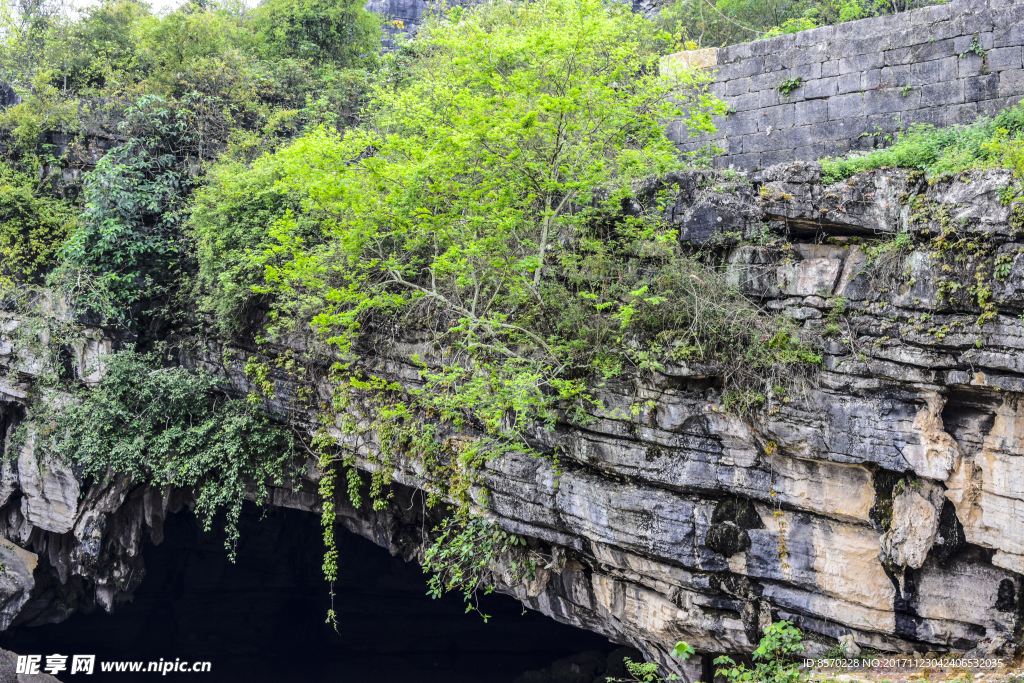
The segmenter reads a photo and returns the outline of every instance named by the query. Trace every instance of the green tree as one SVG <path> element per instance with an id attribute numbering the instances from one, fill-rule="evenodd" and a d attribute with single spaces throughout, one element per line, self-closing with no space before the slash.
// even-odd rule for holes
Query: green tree
<path id="1" fill-rule="evenodd" d="M 276 186 L 302 194 L 304 214 L 316 216 L 318 229 L 311 235 L 306 222 L 289 213 L 273 224 L 261 259 L 267 284 L 260 291 L 274 299 L 270 318 L 282 326 L 311 322 L 351 361 L 361 324 L 374 317 L 437 316 L 447 342 L 462 356 L 424 374 L 428 384 L 420 397 L 442 416 L 462 422 L 467 414 L 496 435 L 510 410 L 519 429 L 526 419 L 554 420 L 554 400 L 580 398 L 585 382 L 572 376 L 589 366 L 593 349 L 583 349 L 578 327 L 611 306 L 622 318 L 605 327 L 612 332 L 645 304 L 641 284 L 622 303 L 598 300 L 608 283 L 594 279 L 566 289 L 563 276 L 589 278 L 578 260 L 581 247 L 596 259 L 673 253 L 672 231 L 629 220 L 607 240 L 590 230 L 597 216 L 631 196 L 633 183 L 683 165 L 661 122 L 682 115 L 693 131 L 708 130 L 723 104 L 702 91 L 707 77 L 697 72 L 658 76 L 658 44 L 652 24 L 627 9 L 593 0 L 546 0 L 535 3 L 497 2 L 469 11 L 456 9 L 425 24 L 399 79 L 383 81 L 374 91 L 366 125 L 341 135 L 321 129 L 274 156 L 281 177 Z M 196 225 L 200 242 L 219 239 L 213 222 Z M 220 263 L 201 263 L 206 272 L 217 273 Z"/>
<path id="2" fill-rule="evenodd" d="M 254 12 L 254 23 L 257 36 L 262 40 L 267 57 L 273 59 L 296 57 L 318 64 L 328 62 L 348 66 L 372 61 L 379 49 L 380 35 L 380 24 L 377 16 L 365 10 L 357 0 L 263 0 Z"/>
<path id="3" fill-rule="evenodd" d="M 55 263 L 61 246 L 77 222 L 78 209 L 69 202 L 50 196 L 49 188 L 26 174 L 14 171 L 6 164 L 0 164 L 0 292 L 6 292 L 20 284 L 37 283 Z"/>
<path id="4" fill-rule="evenodd" d="M 192 215 L 206 308 L 222 317 L 251 296 L 233 277 L 261 276 L 251 291 L 263 298 L 267 325 L 255 336 L 271 342 L 315 329 L 333 348 L 338 392 L 327 420 L 347 431 L 370 430 L 371 498 L 382 506 L 396 457 L 417 457 L 430 472 L 440 497 L 467 511 L 475 473 L 486 459 L 531 448 L 528 435 L 564 419 L 586 421 L 591 384 L 627 371 L 650 372 L 670 361 L 720 362 L 727 367 L 728 406 L 743 411 L 765 400 L 775 375 L 792 374 L 793 366 L 820 360 L 795 340 L 793 324 L 761 313 L 728 286 L 722 274 L 684 251 L 662 216 L 670 189 L 651 180 L 699 160 L 679 156 L 662 123 L 676 117 L 694 132 L 707 130 L 724 105 L 706 92 L 708 76 L 700 71 L 658 74 L 660 39 L 651 23 L 620 5 L 593 0 L 542 0 L 525 4 L 508 0 L 434 16 L 423 26 L 416 42 L 388 57 L 361 127 L 340 133 L 322 128 L 254 164 L 250 172 L 219 174 Z M 361 345 L 420 334 L 427 350 L 412 388 L 375 376 Z M 369 420 L 346 418 L 346 403 L 353 397 L 374 408 Z M 444 432 L 465 435 L 445 441 Z"/>
<path id="5" fill-rule="evenodd" d="M 85 10 L 81 18 L 71 29 L 70 60 L 59 75 L 60 84 L 66 90 L 122 88 L 137 79 L 130 76 L 139 66 L 138 41 L 139 27 L 149 13 L 146 5 L 130 0 L 106 0 Z"/>

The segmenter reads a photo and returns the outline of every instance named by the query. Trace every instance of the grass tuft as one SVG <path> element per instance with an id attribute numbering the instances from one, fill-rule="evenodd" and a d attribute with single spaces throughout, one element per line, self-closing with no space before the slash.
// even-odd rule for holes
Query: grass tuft
<path id="1" fill-rule="evenodd" d="M 1024 179 L 1024 101 L 992 117 L 981 117 L 971 125 L 958 125 L 940 129 L 926 124 L 913 125 L 899 136 L 894 145 L 865 154 L 821 160 L 824 180 L 829 183 L 849 178 L 859 172 L 887 167 L 916 169 L 925 172 L 929 178 L 945 176 L 976 168 L 1008 168 Z"/>

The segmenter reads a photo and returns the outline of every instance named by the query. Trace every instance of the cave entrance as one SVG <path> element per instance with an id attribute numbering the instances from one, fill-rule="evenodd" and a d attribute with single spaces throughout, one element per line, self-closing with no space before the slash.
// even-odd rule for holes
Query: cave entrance
<path id="1" fill-rule="evenodd" d="M 492 618 L 486 625 L 478 614 L 467 613 L 459 595 L 433 600 L 426 593 L 426 577 L 420 567 L 337 527 L 339 558 L 334 604 L 338 617 L 338 632 L 324 622 L 331 597 L 321 569 L 323 555 L 318 515 L 284 508 L 265 512 L 247 503 L 240 525 L 241 536 L 235 564 L 230 563 L 220 533 L 203 533 L 194 515 L 187 511 L 167 516 L 162 545 L 145 545 L 146 575 L 130 602 L 119 603 L 111 615 L 97 609 L 90 614 L 75 613 L 61 623 L 32 627 L 16 626 L 0 635 L 0 646 L 23 655 L 96 654 L 99 661 L 210 661 L 210 673 L 168 674 L 97 673 L 92 676 L 58 674 L 60 680 L 120 681 L 190 680 L 199 683 L 286 683 L 415 681 L 421 683 L 588 683 L 619 672 L 623 651 L 603 637 L 555 621 L 534 611 L 524 613 L 518 600 L 503 595 L 484 596 L 482 605 Z"/>

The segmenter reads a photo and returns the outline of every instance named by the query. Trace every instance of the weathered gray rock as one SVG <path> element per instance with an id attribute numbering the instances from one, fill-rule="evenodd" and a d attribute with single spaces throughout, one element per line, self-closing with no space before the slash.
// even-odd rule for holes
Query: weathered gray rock
<path id="1" fill-rule="evenodd" d="M 35 583 L 33 572 L 37 565 L 38 559 L 37 555 L 22 548 L 0 536 L 0 564 L 3 568 L 0 572 L 0 630 L 5 630 L 19 613 L 20 609 L 29 599 Z"/>
<path id="2" fill-rule="evenodd" d="M 76 476 L 68 466 L 48 456 L 37 453 L 35 431 L 30 429 L 25 439 L 25 443 L 17 460 L 17 468 L 19 487 L 23 494 L 21 502 L 22 513 L 26 521 L 33 526 L 59 534 L 69 531 L 74 523 L 80 489 Z"/>
<path id="3" fill-rule="evenodd" d="M 907 227 L 909 208 L 900 200 L 906 195 L 919 193 L 925 186 L 923 175 L 917 172 L 899 170 L 869 171 L 849 181 L 842 181 L 829 185 L 821 185 L 821 166 L 816 162 L 798 162 L 794 164 L 780 164 L 766 169 L 762 174 L 763 185 L 760 194 L 765 217 L 785 221 L 793 231 L 845 235 L 870 235 L 892 233 Z"/>
<path id="4" fill-rule="evenodd" d="M 559 467 L 549 458 L 508 454 L 485 464 L 472 495 L 479 511 L 557 561 L 528 583 L 518 583 L 502 565 L 492 569 L 502 589 L 552 617 L 638 648 L 693 680 L 698 669 L 682 667 L 668 655 L 677 639 L 692 643 L 700 654 L 750 651 L 772 619 L 789 618 L 824 640 L 888 651 L 970 650 L 987 641 L 1015 648 L 1024 575 L 1024 339 L 1020 315 L 1024 274 L 1016 259 L 1020 245 L 997 195 L 1005 174 L 991 173 L 923 185 L 910 174 L 878 171 L 856 177 L 838 187 L 821 187 L 819 167 L 773 168 L 759 187 L 702 171 L 651 185 L 676 192 L 666 210 L 687 244 L 716 245 L 731 283 L 766 308 L 792 317 L 810 339 L 832 325 L 822 345 L 823 367 L 813 383 L 751 420 L 724 412 L 718 364 L 669 364 L 660 372 L 603 383 L 586 426 L 566 422 L 530 435 L 539 451 L 559 453 Z M 120 478 L 91 483 L 79 493 L 72 475 L 29 454 L 0 475 L 0 535 L 45 558 L 62 585 L 73 576 L 89 577 L 92 593 L 80 599 L 111 608 L 141 580 L 140 548 L 147 538 L 159 543 L 164 515 L 187 502 L 188 492 L 155 490 Z M 1009 255 L 1010 271 L 993 289 L 994 314 L 979 328 L 977 303 L 939 298 L 939 283 L 948 277 L 968 287 L 974 274 L 944 269 L 924 240 L 932 217 L 913 213 L 948 206 L 997 255 Z M 395 462 L 396 502 L 385 510 L 355 509 L 339 500 L 338 523 L 410 560 L 423 558 L 423 529 L 434 526 L 441 512 L 413 504 L 415 491 L 428 487 L 431 470 L 411 455 Z M 421 333 L 409 331 L 405 339 L 365 350 L 375 372 L 413 387 L 420 379 L 412 354 L 429 362 L 435 352 Z M 239 396 L 253 389 L 243 367 L 253 351 L 208 344 L 182 360 L 224 374 Z M 920 242 L 879 260 L 852 237 L 891 233 L 909 223 Z M 316 511 L 317 467 L 308 465 L 302 488 L 274 488 L 272 504 Z M 0 390 L 12 425 L 28 393 L 15 377 L 26 365 L 10 356 Z M 376 434 L 355 437 L 338 428 L 331 433 L 363 469 L 372 471 Z M 26 624 L 57 620 L 56 595 L 45 594 L 13 609 Z M 730 246 L 736 235 L 778 226 L 790 225 L 791 239 Z M 299 387 L 291 377 L 276 374 L 272 408 L 286 414 Z M 289 345 L 328 357 L 315 341 L 296 336 Z M 292 412 L 297 429 L 314 429 L 314 415 Z M 353 418 L 365 425 L 368 406 L 352 406 Z M 333 388 L 324 383 L 315 389 L 327 398 Z M 97 331 L 95 350 L 107 343 Z"/>

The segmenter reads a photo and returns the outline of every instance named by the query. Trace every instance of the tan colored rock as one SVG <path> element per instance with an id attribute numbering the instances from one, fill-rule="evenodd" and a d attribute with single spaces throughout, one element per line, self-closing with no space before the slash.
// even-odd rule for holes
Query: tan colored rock
<path id="1" fill-rule="evenodd" d="M 882 536 L 882 548 L 892 561 L 898 565 L 918 569 L 923 565 L 936 538 L 944 495 L 942 487 L 925 480 L 917 480 L 905 486 L 893 499 L 893 512 L 890 530 Z"/>
<path id="2" fill-rule="evenodd" d="M 875 496 L 870 471 L 861 466 L 785 457 L 775 457 L 772 462 L 778 477 L 780 492 L 784 494 L 784 501 L 792 505 L 837 519 L 852 521 L 867 521 Z"/>
<path id="3" fill-rule="evenodd" d="M 959 446 L 953 437 L 945 431 L 941 415 L 945 400 L 936 393 L 929 393 L 926 397 L 926 403 L 919 411 L 914 421 L 913 430 L 919 437 L 920 443 L 916 445 L 906 445 L 902 450 L 903 457 L 918 475 L 937 480 L 944 480 L 949 476 L 961 454 Z"/>
<path id="4" fill-rule="evenodd" d="M 1024 525 L 1024 413 L 1021 396 L 1007 394 L 996 412 L 992 427 L 985 437 L 981 451 L 972 458 L 965 457 L 947 482 L 946 496 L 954 503 L 968 542 L 998 550 L 993 558 L 993 564 L 1024 574 L 1024 536 L 1020 533 Z"/>
<path id="5" fill-rule="evenodd" d="M 848 634 L 839 637 L 839 643 L 848 658 L 860 657 L 862 650 L 857 644 L 852 634 Z"/>
<path id="6" fill-rule="evenodd" d="M 106 371 L 106 367 L 103 358 L 112 353 L 112 341 L 97 331 L 87 329 L 86 336 L 82 341 L 74 343 L 73 348 L 77 373 L 86 384 L 95 385 L 101 380 Z"/>
<path id="7" fill-rule="evenodd" d="M 843 265 L 839 259 L 825 258 L 813 258 L 800 261 L 794 265 L 788 267 L 784 266 L 779 269 L 779 286 L 783 291 L 792 296 L 819 296 L 828 297 L 832 294 Z"/>
<path id="8" fill-rule="evenodd" d="M 712 67 L 717 65 L 717 48 L 707 48 L 705 49 L 683 51 L 667 55 L 660 59 L 660 72 L 662 76 L 671 77 L 690 69 Z"/>
<path id="9" fill-rule="evenodd" d="M 932 642 L 944 642 L 951 645 L 961 639 L 971 639 L 969 624 L 982 626 L 991 634 L 1012 633 L 1017 618 L 1014 611 L 1002 611 L 998 608 L 1000 585 L 1007 581 L 1018 592 L 1021 578 L 1006 570 L 978 561 L 981 553 L 967 553 L 952 558 L 944 565 L 930 558 L 921 569 L 915 573 L 915 610 L 923 620 L 919 628 L 919 635 Z"/>
<path id="10" fill-rule="evenodd" d="M 765 529 L 748 531 L 753 545 L 747 553 L 747 571 L 748 575 L 786 581 L 805 588 L 815 589 L 840 600 L 878 610 L 890 610 L 895 591 L 880 562 L 878 536 L 870 527 L 829 521 L 814 516 L 788 512 L 776 517 L 774 508 L 756 505 Z M 782 536 L 789 557 L 780 558 L 777 548 Z"/>
<path id="11" fill-rule="evenodd" d="M 698 649 L 708 650 L 713 643 L 723 643 L 723 637 L 734 642 L 738 648 L 747 641 L 741 620 L 719 615 L 709 615 L 691 602 L 680 607 L 662 595 L 631 583 L 600 574 L 593 574 L 592 589 L 598 607 L 621 625 L 623 629 L 653 635 L 669 649 L 679 640 L 685 640 Z"/>
<path id="12" fill-rule="evenodd" d="M 773 603 L 798 613 L 810 612 L 842 625 L 867 631 L 891 634 L 895 632 L 895 617 L 890 608 L 886 609 L 874 609 L 855 603 L 834 598 L 815 591 L 782 584 L 765 584 L 764 596 L 771 599 Z"/>

